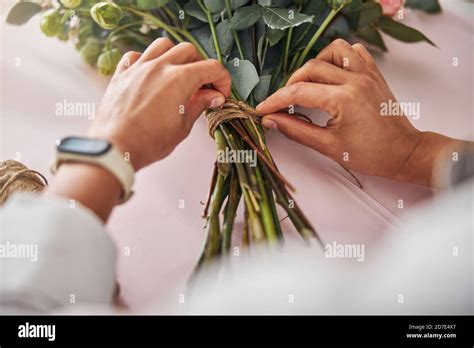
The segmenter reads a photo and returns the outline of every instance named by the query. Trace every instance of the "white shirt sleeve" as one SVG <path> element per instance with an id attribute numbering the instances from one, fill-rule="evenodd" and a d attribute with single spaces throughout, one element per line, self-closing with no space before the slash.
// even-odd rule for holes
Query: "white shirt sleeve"
<path id="1" fill-rule="evenodd" d="M 9 200 L 0 210 L 0 314 L 33 313 L 52 312 L 69 308 L 73 310 L 75 305 L 94 304 L 108 305 L 112 303 L 115 286 L 116 249 L 112 241 L 105 231 L 103 223 L 90 211 L 76 202 L 57 197 L 36 195 L 27 193 L 19 193 Z"/>

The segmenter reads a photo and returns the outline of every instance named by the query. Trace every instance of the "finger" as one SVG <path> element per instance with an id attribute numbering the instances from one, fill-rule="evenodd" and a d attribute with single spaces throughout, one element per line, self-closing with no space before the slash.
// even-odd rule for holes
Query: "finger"
<path id="1" fill-rule="evenodd" d="M 361 58 L 354 50 L 350 44 L 344 40 L 338 39 L 334 41 L 319 53 L 316 59 L 328 62 L 346 70 L 357 72 L 362 72 L 366 70 L 364 61 Z"/>
<path id="2" fill-rule="evenodd" d="M 296 142 L 314 149 L 323 153 L 327 153 L 327 149 L 331 146 L 333 136 L 328 129 L 304 121 L 286 113 L 275 113 L 263 117 L 262 123 L 265 127 L 275 129 L 290 139 Z"/>
<path id="3" fill-rule="evenodd" d="M 197 50 L 194 45 L 188 42 L 183 42 L 173 47 L 161 55 L 157 60 L 159 62 L 165 62 L 178 65 L 194 62 L 202 59 L 202 57 Z"/>
<path id="4" fill-rule="evenodd" d="M 350 77 L 349 72 L 343 70 L 334 65 L 321 60 L 312 59 L 307 62 L 291 76 L 287 83 L 288 86 L 297 82 L 315 82 L 324 84 L 339 85 L 346 83 Z"/>
<path id="5" fill-rule="evenodd" d="M 297 82 L 297 83 L 281 88 L 269 97 L 263 102 L 258 105 L 256 109 L 259 114 L 263 115 L 280 111 L 296 105 L 309 108 L 318 108 L 327 112 L 333 117 L 333 103 L 337 102 L 338 96 L 341 87 L 307 82 Z"/>
<path id="6" fill-rule="evenodd" d="M 121 72 L 127 69 L 132 65 L 140 58 L 142 54 L 138 52 L 130 51 L 126 53 L 125 53 L 122 58 L 118 65 L 116 71 Z"/>
<path id="7" fill-rule="evenodd" d="M 353 50 L 359 55 L 364 62 L 366 64 L 371 67 L 372 67 L 376 68 L 376 64 L 375 61 L 372 56 L 365 47 L 365 46 L 359 43 L 355 43 L 357 44 L 352 45 Z"/>
<path id="8" fill-rule="evenodd" d="M 169 50 L 174 47 L 173 43 L 170 39 L 161 37 L 157 39 L 151 43 L 142 55 L 141 60 L 143 61 L 147 61 L 158 58 L 159 57 Z"/>
<path id="9" fill-rule="evenodd" d="M 188 64 L 182 66 L 183 72 L 183 76 L 185 76 L 187 80 L 187 86 L 190 87 L 191 94 L 195 93 L 198 90 L 204 85 L 208 84 L 212 84 L 214 88 L 222 93 L 226 97 L 230 96 L 231 88 L 231 77 L 229 73 L 221 63 L 213 59 L 205 60 Z"/>
<path id="10" fill-rule="evenodd" d="M 191 126 L 204 111 L 209 108 L 215 108 L 220 106 L 225 103 L 226 98 L 222 93 L 213 89 L 200 89 L 192 96 L 186 106 L 186 118 L 190 125 Z"/>

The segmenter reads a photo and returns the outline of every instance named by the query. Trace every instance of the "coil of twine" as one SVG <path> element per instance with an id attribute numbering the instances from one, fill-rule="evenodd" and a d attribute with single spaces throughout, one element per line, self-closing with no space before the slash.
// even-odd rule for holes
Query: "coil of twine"
<path id="1" fill-rule="evenodd" d="M 207 110 L 206 113 L 208 124 L 209 133 L 212 138 L 214 138 L 214 133 L 217 128 L 221 123 L 229 121 L 235 119 L 252 119 L 255 123 L 260 123 L 260 118 L 255 109 L 250 106 L 244 102 L 236 100 L 231 99 L 227 99 L 225 103 L 221 106 L 217 108 Z"/>
<path id="2" fill-rule="evenodd" d="M 14 160 L 8 160 L 0 162 L 0 206 L 4 203 L 16 192 L 22 191 L 31 192 L 41 192 L 47 185 L 47 180 L 41 173 L 27 168 L 26 166 L 19 162 Z"/>

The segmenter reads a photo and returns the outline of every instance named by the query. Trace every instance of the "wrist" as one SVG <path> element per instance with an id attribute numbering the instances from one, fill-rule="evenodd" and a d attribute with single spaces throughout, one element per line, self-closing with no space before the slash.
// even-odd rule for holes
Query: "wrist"
<path id="1" fill-rule="evenodd" d="M 86 163 L 64 163 L 59 168 L 51 184 L 48 188 L 45 193 L 62 196 L 79 202 L 93 211 L 105 222 L 114 206 L 118 204 L 122 195 L 122 186 L 118 179 L 111 173 L 107 170 L 97 165 Z"/>
<path id="2" fill-rule="evenodd" d="M 414 145 L 411 146 L 411 150 L 407 151 L 407 156 L 401 169 L 394 179 L 407 182 L 429 186 L 434 186 L 433 180 L 436 163 L 443 153 L 456 144 L 457 140 L 432 132 L 418 132 L 417 136 L 414 141 Z"/>

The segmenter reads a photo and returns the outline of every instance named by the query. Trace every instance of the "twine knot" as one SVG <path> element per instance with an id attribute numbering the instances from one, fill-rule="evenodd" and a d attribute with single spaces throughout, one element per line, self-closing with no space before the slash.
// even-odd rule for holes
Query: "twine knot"
<path id="1" fill-rule="evenodd" d="M 252 119 L 254 122 L 259 123 L 260 118 L 256 110 L 244 102 L 236 100 L 231 99 L 227 99 L 224 104 L 217 108 L 209 109 L 206 111 L 206 115 L 208 123 L 208 127 L 210 136 L 214 139 L 214 133 L 220 124 L 235 119 Z"/>
<path id="2" fill-rule="evenodd" d="M 6 161 L 0 162 L 0 205 L 4 203 L 12 194 L 19 191 L 38 192 L 42 191 L 47 186 L 47 180 L 38 172 L 27 168 L 26 166 L 19 162 L 14 160 L 8 160 Z"/>

